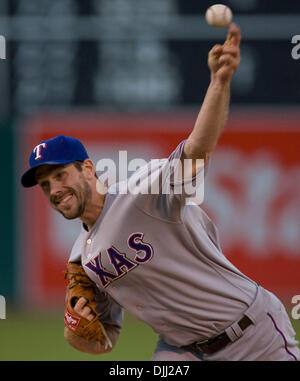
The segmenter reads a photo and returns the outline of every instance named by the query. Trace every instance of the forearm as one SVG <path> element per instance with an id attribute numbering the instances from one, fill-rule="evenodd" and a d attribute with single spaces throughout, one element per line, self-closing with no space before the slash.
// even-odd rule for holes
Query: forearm
<path id="1" fill-rule="evenodd" d="M 240 51 L 239 47 L 241 38 L 240 30 L 236 24 L 231 24 L 228 30 L 227 38 L 223 45 L 215 45 L 210 51 L 208 57 L 208 64 L 211 74 L 211 81 L 195 124 L 193 129 L 185 144 L 184 153 L 184 158 L 203 159 L 207 160 L 216 145 L 220 135 L 227 121 L 229 112 L 230 94 L 230 86 L 232 78 L 240 62 Z"/>
<path id="2" fill-rule="evenodd" d="M 193 129 L 186 142 L 184 148 L 184 156 L 187 158 L 200 158 L 207 159 L 207 158 L 216 146 L 218 139 L 228 119 L 230 99 L 230 81 L 223 83 L 216 79 L 212 78 L 202 105 Z"/>
<path id="3" fill-rule="evenodd" d="M 105 326 L 106 332 L 111 342 L 111 345 L 108 345 L 107 341 L 91 341 L 89 342 L 82 338 L 76 335 L 69 329 L 65 326 L 64 332 L 64 336 L 67 342 L 74 348 L 82 352 L 93 354 L 103 354 L 111 352 L 115 345 L 119 337 L 119 333 L 114 328 L 110 326 Z"/>

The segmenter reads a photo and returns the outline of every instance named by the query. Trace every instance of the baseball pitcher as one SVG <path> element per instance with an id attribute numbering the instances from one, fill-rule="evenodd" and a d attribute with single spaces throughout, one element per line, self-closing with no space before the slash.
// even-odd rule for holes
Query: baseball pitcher
<path id="1" fill-rule="evenodd" d="M 65 338 L 70 345 L 81 351 L 93 354 L 107 353 L 115 346 L 121 330 L 124 309 L 128 311 L 147 324 L 157 333 L 159 338 L 152 360 L 200 361 L 223 360 L 299 360 L 300 354 L 294 331 L 284 307 L 277 297 L 240 272 L 222 253 L 217 228 L 200 206 L 186 201 L 194 195 L 184 185 L 201 183 L 210 157 L 226 122 L 229 109 L 231 80 L 240 62 L 240 31 L 237 25 L 230 24 L 225 44 L 214 46 L 208 54 L 208 64 L 211 74 L 210 84 L 194 127 L 187 139 L 179 144 L 168 158 L 149 163 L 135 172 L 129 179 L 109 187 L 96 176 L 95 167 L 83 145 L 77 139 L 61 135 L 42 142 L 33 149 L 30 158 L 30 167 L 23 175 L 21 181 L 24 187 L 39 185 L 51 206 L 67 219 L 79 218 L 82 222 L 82 228 L 70 254 L 66 270 L 67 287 L 65 316 Z M 189 167 L 181 165 L 187 158 L 193 164 Z M 146 191 L 155 188 L 156 192 Z"/>

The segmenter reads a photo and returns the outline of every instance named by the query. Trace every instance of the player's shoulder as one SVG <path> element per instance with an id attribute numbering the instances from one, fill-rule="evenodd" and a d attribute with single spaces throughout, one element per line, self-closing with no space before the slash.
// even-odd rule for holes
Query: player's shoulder
<path id="1" fill-rule="evenodd" d="M 136 181 L 137 179 L 142 180 L 147 177 L 152 176 L 155 172 L 160 172 L 162 168 L 164 165 L 168 160 L 167 158 L 161 158 L 157 159 L 151 159 L 150 161 L 136 169 L 132 175 L 128 177 L 127 181 Z"/>
<path id="2" fill-rule="evenodd" d="M 71 250 L 71 252 L 69 258 L 69 262 L 76 262 L 81 261 L 81 256 L 84 238 L 83 235 L 84 235 L 83 228 L 82 228 L 80 233 L 76 239 Z"/>
<path id="3" fill-rule="evenodd" d="M 134 195 L 142 193 L 142 194 L 147 193 L 148 187 L 155 179 L 156 181 L 158 176 L 161 172 L 162 168 L 168 159 L 161 158 L 163 159 L 153 159 L 143 165 L 139 167 L 126 179 L 118 182 L 108 187 L 108 193 L 112 196 L 129 194 Z M 114 196 L 112 200 L 116 198 Z"/>

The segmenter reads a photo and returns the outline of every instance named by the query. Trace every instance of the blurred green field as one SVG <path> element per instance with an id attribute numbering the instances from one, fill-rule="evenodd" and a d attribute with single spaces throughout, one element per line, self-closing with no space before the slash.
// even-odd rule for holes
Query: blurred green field
<path id="1" fill-rule="evenodd" d="M 8 308 L 6 320 L 0 320 L 0 361 L 147 361 L 151 359 L 156 344 L 157 336 L 150 328 L 130 315 L 125 315 L 124 325 L 118 343 L 111 353 L 103 355 L 92 355 L 79 352 L 68 345 L 63 338 L 63 331 L 64 327 L 61 315 L 57 313 L 53 314 L 38 312 L 34 313 L 11 311 Z M 297 335 L 297 340 L 300 341 L 300 320 L 291 320 Z"/>
<path id="2" fill-rule="evenodd" d="M 44 312 L 38 312 L 34 313 L 11 311 L 8 308 L 5 320 L 0 320 L 0 361 L 145 361 L 150 360 L 153 354 L 157 338 L 153 330 L 130 315 L 125 315 L 123 327 L 120 337 L 115 348 L 111 353 L 102 355 L 93 355 L 80 352 L 70 346 L 64 339 L 63 335 L 64 325 L 62 316 L 58 313 L 47 314 Z"/>

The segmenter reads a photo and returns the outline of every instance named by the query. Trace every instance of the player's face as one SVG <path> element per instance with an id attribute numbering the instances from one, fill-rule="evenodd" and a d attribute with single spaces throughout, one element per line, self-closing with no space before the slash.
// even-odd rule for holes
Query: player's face
<path id="1" fill-rule="evenodd" d="M 91 197 L 91 189 L 89 183 L 85 178 L 83 172 L 80 172 L 72 163 L 67 165 L 54 166 L 50 165 L 41 166 L 36 172 L 36 178 L 38 183 L 46 196 L 52 207 L 63 215 L 66 219 L 74 219 L 82 216 L 88 202 Z"/>

